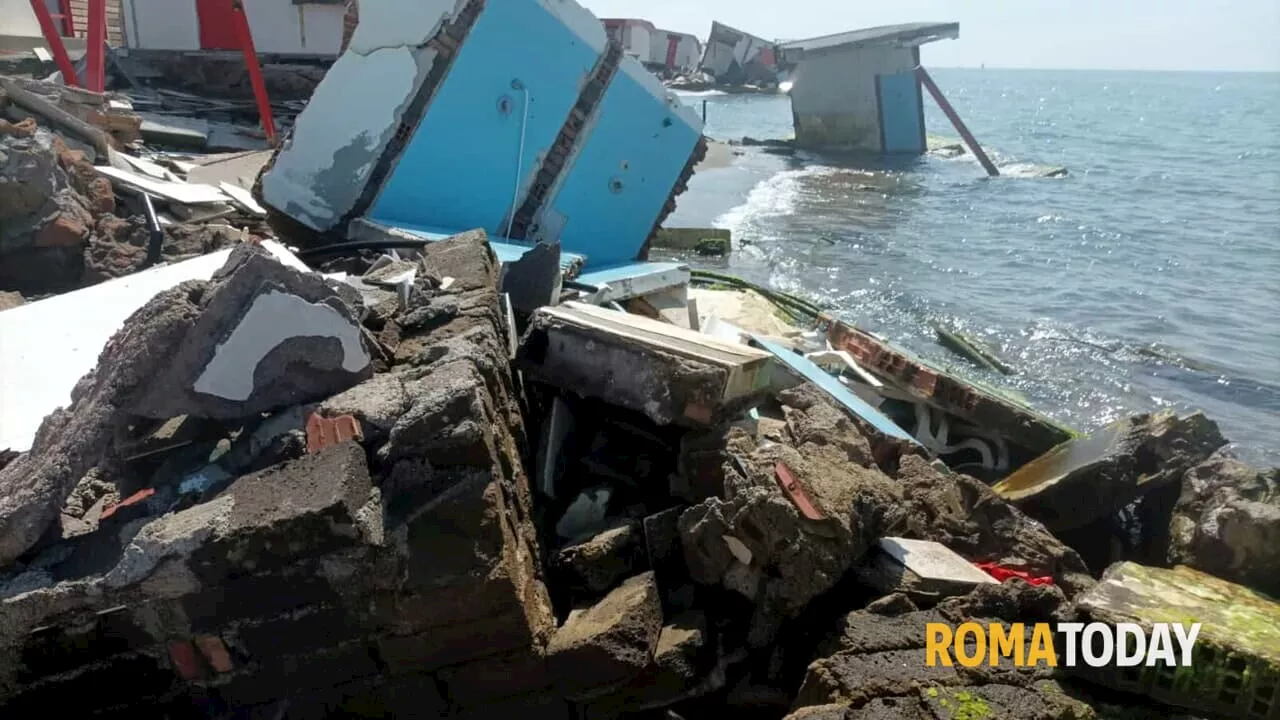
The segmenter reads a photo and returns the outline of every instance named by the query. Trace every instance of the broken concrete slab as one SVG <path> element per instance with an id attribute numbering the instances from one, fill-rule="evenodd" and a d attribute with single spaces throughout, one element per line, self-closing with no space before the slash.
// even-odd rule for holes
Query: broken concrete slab
<path id="1" fill-rule="evenodd" d="M 608 693 L 640 675 L 652 662 L 663 625 L 662 611 L 657 584 L 653 573 L 649 572 L 629 579 L 595 605 L 574 610 L 552 638 L 547 650 L 547 661 L 558 687 L 566 696 L 583 700 Z"/>
<path id="2" fill-rule="evenodd" d="M 382 373 L 320 402 L 316 411 L 327 417 L 351 415 L 360 422 L 367 441 L 373 446 L 377 446 L 387 439 L 399 419 L 408 411 L 413 402 L 406 388 L 405 379 L 397 373 Z"/>
<path id="3" fill-rule="evenodd" d="M 54 518 L 75 483 L 112 451 L 116 431 L 131 415 L 166 419 L 180 415 L 243 418 L 345 388 L 370 371 L 364 341 L 346 306 L 322 281 L 285 267 L 260 247 L 244 245 L 230 252 L 226 263 L 210 284 L 188 283 L 160 294 L 131 316 L 102 353 L 96 370 L 86 375 L 71 393 L 72 405 L 49 415 L 36 433 L 29 452 L 0 472 L 0 487 L 5 489 L 0 517 L 0 566 L 6 565 L 31 545 Z M 280 337 L 281 328 L 264 315 L 247 324 L 251 336 L 237 342 L 236 333 L 253 310 L 246 305 L 265 289 L 314 308 L 305 298 L 329 299 L 318 312 L 334 315 L 349 332 L 351 362 L 343 353 L 327 368 L 322 343 L 283 344 L 287 352 L 307 351 L 295 359 L 319 371 L 317 377 L 298 372 L 294 357 L 262 341 Z M 63 297 L 7 311 L 0 319 L 3 324 L 40 319 L 39 311 L 58 308 Z M 200 382 L 215 363 L 220 373 L 215 378 L 234 390 L 232 399 L 199 393 Z M 4 410 L 30 422 L 29 409 L 14 407 L 6 396 Z M 279 280 L 278 288 L 294 288 L 304 295 L 288 295 L 258 281 Z M 227 358 L 233 351 L 248 348 L 248 354 Z M 138 292 L 145 293 L 155 285 L 141 284 Z M 259 392 L 261 382 L 269 382 L 271 390 Z M 287 335 L 299 332 L 297 326 L 283 331 Z M 15 366 L 28 365 L 20 355 Z M 275 358 L 275 369 L 264 361 Z"/>
<path id="4" fill-rule="evenodd" d="M 703 584 L 730 583 L 740 587 L 744 570 L 754 570 L 762 580 L 752 598 L 757 601 L 756 624 L 760 633 L 753 642 L 766 645 L 780 621 L 798 615 L 811 600 L 830 589 L 887 529 L 885 508 L 900 504 L 902 496 L 892 480 L 878 471 L 853 465 L 837 447 L 810 443 L 798 449 L 780 445 L 764 446 L 737 461 L 738 471 L 726 475 L 725 498 L 711 498 L 683 513 L 679 523 L 686 562 L 694 579 Z M 800 507 L 783 492 L 775 473 L 779 462 L 786 465 L 823 517 L 820 521 L 807 518 Z M 731 536 L 750 551 L 750 566 L 742 563 L 724 536 Z"/>
<path id="5" fill-rule="evenodd" d="M 589 594 L 605 593 L 623 578 L 632 575 L 640 563 L 643 550 L 640 528 L 633 523 L 624 523 L 605 531 L 586 541 L 570 545 L 558 551 L 552 561 L 552 570 L 559 575 L 558 585 L 572 590 Z"/>
<path id="6" fill-rule="evenodd" d="M 1065 443 L 1021 468 L 994 486 L 994 491 L 1055 531 L 1069 530 L 1114 513 L 1144 493 L 1180 479 L 1185 471 L 1206 459 L 1227 443 L 1214 423 L 1198 412 L 1181 419 L 1172 410 L 1152 415 L 1141 415 L 1118 422 L 1083 438 Z"/>
<path id="7" fill-rule="evenodd" d="M 1189 470 L 1183 477 L 1181 494 L 1170 522 L 1169 562 L 1183 564 L 1227 580 L 1251 587 L 1280 599 L 1280 469 L 1261 471 L 1235 459 L 1220 454 Z"/>
<path id="8" fill-rule="evenodd" d="M 537 379 L 563 389 L 643 413 L 660 425 L 678 424 L 696 427 L 709 425 L 757 402 L 769 387 L 772 365 L 768 353 L 712 339 L 702 334 L 645 318 L 577 303 L 567 303 L 557 307 L 540 309 L 533 315 L 518 357 L 519 365 Z"/>
<path id="9" fill-rule="evenodd" d="M 953 687 L 963 685 L 964 680 L 954 667 L 941 665 L 929 666 L 923 662 L 923 654 L 918 650 L 896 650 L 863 654 L 839 654 L 817 661 L 810 667 L 796 700 L 798 706 L 818 706 L 830 704 L 840 704 L 859 707 L 881 697 L 914 696 L 917 691 L 930 687 Z"/>
<path id="10" fill-rule="evenodd" d="M 232 251 L 228 249 L 176 264 L 154 268 L 131 276 L 17 307 L 0 315 L 0 333 L 10 340 L 0 345 L 0 395 L 5 399 L 0 406 L 4 421 L 0 423 L 0 446 L 18 450 L 30 449 L 42 419 L 57 408 L 72 403 L 72 390 L 79 380 L 93 370 L 110 339 L 125 326 L 127 319 L 159 293 L 189 280 L 207 280 L 225 265 Z M 281 244 L 269 240 L 260 246 L 287 266 L 303 270 L 307 268 Z"/>
<path id="11" fill-rule="evenodd" d="M 963 720 L 967 718 L 987 718 L 995 720 L 1086 720 L 1098 716 L 1093 706 L 1071 696 L 1056 682 L 1045 680 L 1028 687 L 996 684 L 977 686 L 926 688 L 918 692 L 921 702 L 933 720 Z"/>
<path id="12" fill-rule="evenodd" d="M 724 684 L 724 677 L 716 677 L 716 657 L 714 641 L 710 634 L 706 617 L 699 609 L 681 614 L 662 628 L 655 650 L 653 664 L 625 687 L 607 696 L 594 700 L 583 707 L 583 716 L 592 720 L 628 717 L 637 712 L 671 705 L 721 688 Z"/>
<path id="13" fill-rule="evenodd" d="M 146 524 L 125 548 L 119 563 L 105 577 L 106 586 L 120 588 L 143 581 L 164 561 L 179 560 L 204 582 L 214 585 L 234 575 L 280 569 L 308 556 L 321 555 L 352 544 L 378 540 L 370 535 L 373 530 L 361 516 L 361 510 L 370 500 L 372 488 L 363 450 L 354 443 L 344 443 L 236 481 L 213 501 Z"/>
<path id="14" fill-rule="evenodd" d="M 135 401 L 131 410 L 138 415 L 160 419 L 181 415 L 217 418 L 241 418 L 323 398 L 348 388 L 372 375 L 372 358 L 364 331 L 345 297 L 318 275 L 301 273 L 284 266 L 265 253 L 246 245 L 236 248 L 201 297 L 201 314 L 166 368 Z"/>
<path id="15" fill-rule="evenodd" d="M 559 244 L 539 243 L 514 262 L 504 263 L 501 290 L 509 296 L 513 309 L 524 315 L 531 313 L 538 308 L 555 304 L 559 301 L 562 290 L 561 254 Z"/>
<path id="16" fill-rule="evenodd" d="M 1110 567 L 1096 587 L 1076 601 L 1077 616 L 1082 622 L 1135 623 L 1150 633 L 1154 623 L 1201 624 L 1192 649 L 1192 673 L 1166 663 L 1130 668 L 1108 667 L 1093 669 L 1082 664 L 1071 671 L 1116 690 L 1143 695 L 1165 704 L 1216 717 L 1274 717 L 1280 708 L 1276 702 L 1280 679 L 1280 602 L 1251 590 L 1189 568 L 1153 568 L 1125 562 Z"/>
<path id="17" fill-rule="evenodd" d="M 902 501 L 898 506 L 887 508 L 895 534 L 935 541 L 976 562 L 996 562 L 1003 566 L 1028 572 L 1036 576 L 1050 576 L 1070 596 L 1089 588 L 1094 582 L 1080 556 L 1037 522 L 998 496 L 985 484 L 969 476 L 943 472 L 925 459 L 915 455 L 903 456 L 895 476 L 901 487 Z"/>

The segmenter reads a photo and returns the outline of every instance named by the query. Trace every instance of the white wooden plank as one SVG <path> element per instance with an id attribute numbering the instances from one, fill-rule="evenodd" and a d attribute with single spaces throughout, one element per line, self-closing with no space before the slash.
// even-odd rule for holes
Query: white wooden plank
<path id="1" fill-rule="evenodd" d="M 179 181 L 179 178 L 167 169 L 157 164 L 141 158 L 134 157 L 124 153 L 114 153 L 129 165 L 143 175 L 163 181 Z"/>
<path id="2" fill-rule="evenodd" d="M 97 171 L 120 183 L 170 201 L 191 205 L 230 202 L 230 198 L 217 188 L 207 185 L 164 181 L 107 166 L 96 166 Z"/>
<path id="3" fill-rule="evenodd" d="M 224 182 L 220 182 L 218 187 L 223 192 L 232 198 L 236 203 L 245 209 L 257 215 L 262 216 L 266 216 L 266 211 L 253 197 L 251 193 L 243 188 Z"/>

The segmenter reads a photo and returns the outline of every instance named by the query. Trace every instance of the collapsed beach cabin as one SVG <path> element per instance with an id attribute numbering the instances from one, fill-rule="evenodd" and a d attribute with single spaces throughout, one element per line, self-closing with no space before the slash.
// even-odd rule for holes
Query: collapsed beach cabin
<path id="1" fill-rule="evenodd" d="M 796 145 L 811 149 L 844 150 L 883 153 L 923 153 L 927 147 L 921 88 L 916 71 L 921 64 L 919 47 L 925 43 L 959 37 L 959 23 L 913 23 L 870 28 L 786 43 L 780 46 L 783 65 L 793 67 L 790 78 Z"/>
<path id="2" fill-rule="evenodd" d="M 500 6 L 470 0 L 418 2 L 363 2 L 359 25 L 348 49 L 331 68 L 260 184 L 264 204 L 316 233 L 341 239 L 352 219 L 362 218 L 428 238 L 474 228 L 516 243 L 517 253 L 537 242 L 559 242 L 565 251 L 583 256 L 593 269 L 645 258 L 648 239 L 669 212 L 705 148 L 698 116 L 607 36 L 601 22 L 574 2 L 523 0 Z"/>
<path id="3" fill-rule="evenodd" d="M 777 81 L 777 56 L 774 43 L 714 21 L 703 54 L 700 70 L 712 76 L 718 83 L 731 85 L 750 84 L 764 85 Z"/>

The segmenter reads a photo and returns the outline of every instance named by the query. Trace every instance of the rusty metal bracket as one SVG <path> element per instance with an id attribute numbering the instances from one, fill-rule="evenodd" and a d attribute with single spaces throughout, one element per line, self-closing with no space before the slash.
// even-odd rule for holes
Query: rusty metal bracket
<path id="1" fill-rule="evenodd" d="M 775 479 L 783 492 L 805 518 L 814 521 L 822 521 L 827 519 L 826 515 L 815 505 L 805 489 L 796 478 L 790 468 L 782 462 L 777 462 L 775 466 Z"/>

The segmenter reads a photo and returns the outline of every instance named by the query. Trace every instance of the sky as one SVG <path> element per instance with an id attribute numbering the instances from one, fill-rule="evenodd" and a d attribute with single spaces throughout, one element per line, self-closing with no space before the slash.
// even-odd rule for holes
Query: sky
<path id="1" fill-rule="evenodd" d="M 922 49 L 924 63 L 936 67 L 971 67 L 1186 70 L 1280 71 L 1280 0 L 921 0 L 602 0 L 578 0 L 600 17 L 630 17 L 648 19 L 660 28 L 692 33 L 705 40 L 713 19 L 767 39 L 798 39 L 872 26 L 917 21 L 960 22 L 960 39 L 933 43 Z"/>

